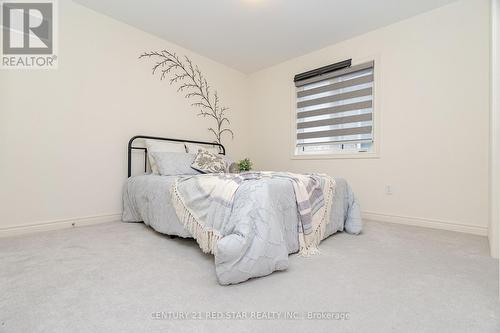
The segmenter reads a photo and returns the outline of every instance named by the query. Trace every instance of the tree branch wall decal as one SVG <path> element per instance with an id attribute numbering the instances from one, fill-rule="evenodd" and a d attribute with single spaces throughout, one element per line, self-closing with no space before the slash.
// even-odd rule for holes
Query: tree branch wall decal
<path id="1" fill-rule="evenodd" d="M 200 110 L 199 116 L 212 118 L 216 125 L 207 129 L 215 136 L 215 142 L 221 144 L 223 134 L 227 134 L 234 138 L 234 132 L 229 128 L 230 122 L 226 115 L 229 108 L 221 105 L 219 97 L 216 90 L 212 91 L 205 77 L 197 66 L 186 56 L 182 59 L 172 52 L 166 50 L 156 51 L 146 52 L 140 55 L 138 59 L 147 58 L 155 59 L 156 62 L 152 69 L 152 74 L 160 73 L 160 80 L 164 80 L 169 76 L 170 85 L 179 84 L 177 91 L 183 93 L 185 98 L 195 100 L 190 105 Z"/>

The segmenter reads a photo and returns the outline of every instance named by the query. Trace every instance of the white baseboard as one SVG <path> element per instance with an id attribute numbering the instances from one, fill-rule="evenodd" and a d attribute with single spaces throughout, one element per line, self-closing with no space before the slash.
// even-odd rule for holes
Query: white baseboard
<path id="1" fill-rule="evenodd" d="M 0 227 L 0 237 L 6 237 L 11 236 L 45 231 L 62 229 L 85 226 L 103 223 L 119 221 L 121 220 L 121 213 L 111 214 L 91 216 L 50 221 L 37 223 L 26 225 Z"/>
<path id="2" fill-rule="evenodd" d="M 121 221 L 121 212 L 114 214 L 110 214 L 67 219 L 36 223 L 27 225 L 0 227 L 0 237 L 5 237 L 24 234 L 84 226 L 110 222 Z M 473 226 L 447 221 L 415 217 L 401 216 L 371 212 L 365 212 L 362 213 L 364 219 L 379 222 L 385 222 L 431 228 L 459 232 L 485 236 L 489 235 L 487 227 Z"/>
<path id="3" fill-rule="evenodd" d="M 364 219 L 379 222 L 385 222 L 408 225 L 437 229 L 459 232 L 472 234 L 476 235 L 487 236 L 488 232 L 488 228 L 486 227 L 467 225 L 459 223 L 448 221 L 415 217 L 401 216 L 369 212 L 363 212 L 362 214 Z"/>

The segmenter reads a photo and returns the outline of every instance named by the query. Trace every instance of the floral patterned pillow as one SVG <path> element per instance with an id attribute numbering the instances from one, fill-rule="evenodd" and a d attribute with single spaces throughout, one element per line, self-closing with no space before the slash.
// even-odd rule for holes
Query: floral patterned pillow
<path id="1" fill-rule="evenodd" d="M 227 163 L 223 156 L 215 154 L 203 149 L 199 149 L 197 154 L 191 166 L 194 169 L 199 171 L 203 173 L 222 173 L 226 172 L 227 168 Z"/>

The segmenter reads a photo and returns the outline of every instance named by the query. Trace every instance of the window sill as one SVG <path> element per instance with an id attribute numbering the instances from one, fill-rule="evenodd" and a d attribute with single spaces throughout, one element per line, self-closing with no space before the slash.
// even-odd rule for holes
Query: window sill
<path id="1" fill-rule="evenodd" d="M 326 154 L 322 154 L 300 155 L 292 154 L 291 159 L 294 160 L 306 160 L 341 159 L 376 159 L 380 158 L 379 154 L 374 152 L 368 153 L 348 153 Z"/>

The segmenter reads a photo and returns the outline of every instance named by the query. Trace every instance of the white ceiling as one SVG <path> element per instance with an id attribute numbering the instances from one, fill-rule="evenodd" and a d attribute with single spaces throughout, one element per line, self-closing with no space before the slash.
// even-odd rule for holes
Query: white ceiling
<path id="1" fill-rule="evenodd" d="M 455 1 L 456 0 L 176 0 L 76 0 L 78 3 L 160 37 L 243 72 L 250 73 L 369 31 L 401 20 Z"/>

